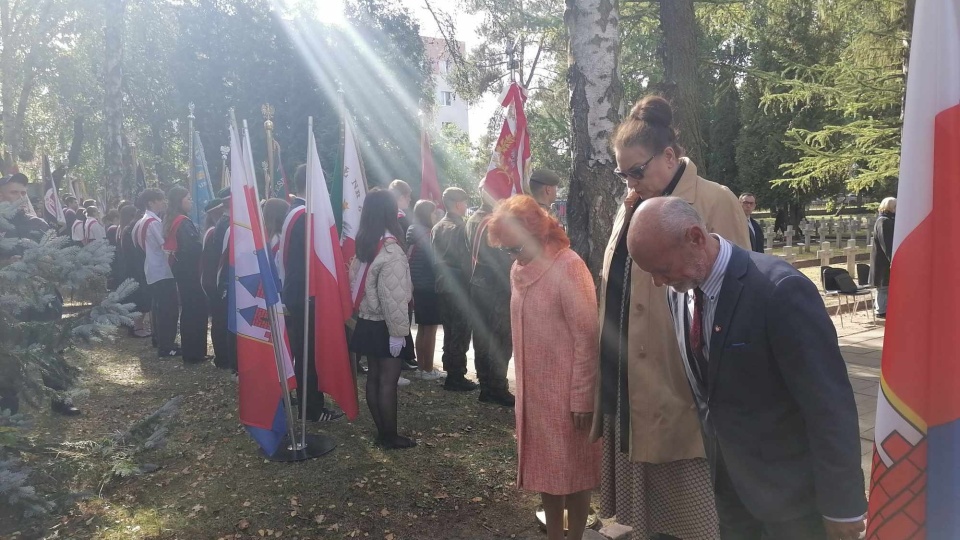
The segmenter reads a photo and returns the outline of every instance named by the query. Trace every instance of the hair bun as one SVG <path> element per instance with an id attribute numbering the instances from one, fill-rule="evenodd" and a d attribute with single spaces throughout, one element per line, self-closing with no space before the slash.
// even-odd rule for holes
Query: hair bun
<path id="1" fill-rule="evenodd" d="M 647 124 L 666 127 L 671 127 L 673 120 L 673 112 L 669 101 L 664 98 L 659 96 L 652 95 L 645 97 L 635 104 L 631 110 L 630 116 Z"/>

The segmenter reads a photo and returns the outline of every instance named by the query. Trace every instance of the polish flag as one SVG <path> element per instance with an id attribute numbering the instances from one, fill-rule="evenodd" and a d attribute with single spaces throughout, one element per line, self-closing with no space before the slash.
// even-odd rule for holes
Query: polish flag
<path id="1" fill-rule="evenodd" d="M 308 137 L 306 210 L 308 222 L 312 237 L 312 247 L 309 251 L 310 274 L 309 295 L 315 298 L 315 360 L 319 383 L 319 390 L 330 395 L 337 403 L 349 419 L 355 419 L 359 410 L 355 374 L 350 360 L 346 337 L 345 323 L 352 315 L 349 280 L 339 241 L 335 219 L 314 136 L 311 117 Z"/>
<path id="2" fill-rule="evenodd" d="M 530 137 L 524 107 L 527 97 L 525 89 L 514 81 L 501 96 L 501 105 L 505 108 L 504 120 L 499 137 L 494 147 L 487 173 L 479 186 L 496 199 L 500 200 L 508 198 L 513 195 L 524 193 L 524 186 L 529 178 L 531 163 Z"/>
<path id="3" fill-rule="evenodd" d="M 960 281 L 960 254 L 954 245 L 960 234 L 960 0 L 923 0 L 916 3 L 906 95 L 898 199 L 880 391 L 878 399 L 867 538 L 873 540 L 927 539 L 943 540 L 960 538 L 960 331 Z"/>
<path id="4" fill-rule="evenodd" d="M 342 247 L 343 260 L 348 266 L 355 255 L 355 240 L 359 226 L 363 203 L 365 199 L 367 188 L 360 152 L 351 124 L 348 119 L 344 119 L 344 146 L 342 180 L 342 233 L 340 239 L 340 243 Z"/>

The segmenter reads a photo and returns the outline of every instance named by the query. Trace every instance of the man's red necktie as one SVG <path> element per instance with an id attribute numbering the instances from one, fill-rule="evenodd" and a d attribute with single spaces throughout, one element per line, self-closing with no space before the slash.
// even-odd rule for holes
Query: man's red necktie
<path id="1" fill-rule="evenodd" d="M 690 334 L 690 339 L 691 349 L 698 359 L 705 359 L 703 351 L 704 342 L 702 325 L 703 315 L 703 305 L 704 295 L 701 289 L 698 287 L 694 289 L 694 308 L 693 319 L 691 323 Z"/>

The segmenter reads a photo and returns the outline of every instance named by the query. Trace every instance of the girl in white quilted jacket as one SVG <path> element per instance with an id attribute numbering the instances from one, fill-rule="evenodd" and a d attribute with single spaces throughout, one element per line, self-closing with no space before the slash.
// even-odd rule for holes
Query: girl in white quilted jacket
<path id="1" fill-rule="evenodd" d="M 374 191 L 367 194 L 363 207 L 356 242 L 356 259 L 351 269 L 352 287 L 358 312 L 358 321 L 351 340 L 351 351 L 368 358 L 369 370 L 366 383 L 366 399 L 378 431 L 376 443 L 387 449 L 411 448 L 417 445 L 414 440 L 399 435 L 397 431 L 397 391 L 403 360 L 412 360 L 415 356 L 410 330 L 408 307 L 412 297 L 412 286 L 409 267 L 405 251 L 403 231 L 398 221 L 398 208 L 395 198 L 387 191 Z"/>

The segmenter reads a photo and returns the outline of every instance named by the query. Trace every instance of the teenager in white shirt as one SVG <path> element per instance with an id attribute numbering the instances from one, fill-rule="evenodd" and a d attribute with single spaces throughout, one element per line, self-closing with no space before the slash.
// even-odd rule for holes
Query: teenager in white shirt
<path id="1" fill-rule="evenodd" d="M 161 217 L 166 211 L 167 199 L 163 192 L 156 188 L 149 188 L 141 194 L 142 203 L 146 209 L 144 215 L 134 227 L 132 238 L 134 242 L 145 254 L 144 271 L 146 280 L 152 299 L 153 331 L 160 358 L 166 358 L 180 355 L 180 350 L 175 341 L 177 333 L 180 308 L 176 283 L 168 261 L 168 257 L 163 248 L 164 238 Z"/>
<path id="2" fill-rule="evenodd" d="M 87 218 L 83 226 L 84 233 L 83 236 L 83 241 L 84 245 L 88 244 L 96 240 L 102 240 L 106 239 L 106 228 L 99 222 L 100 214 L 99 208 L 91 207 L 86 210 Z"/>

